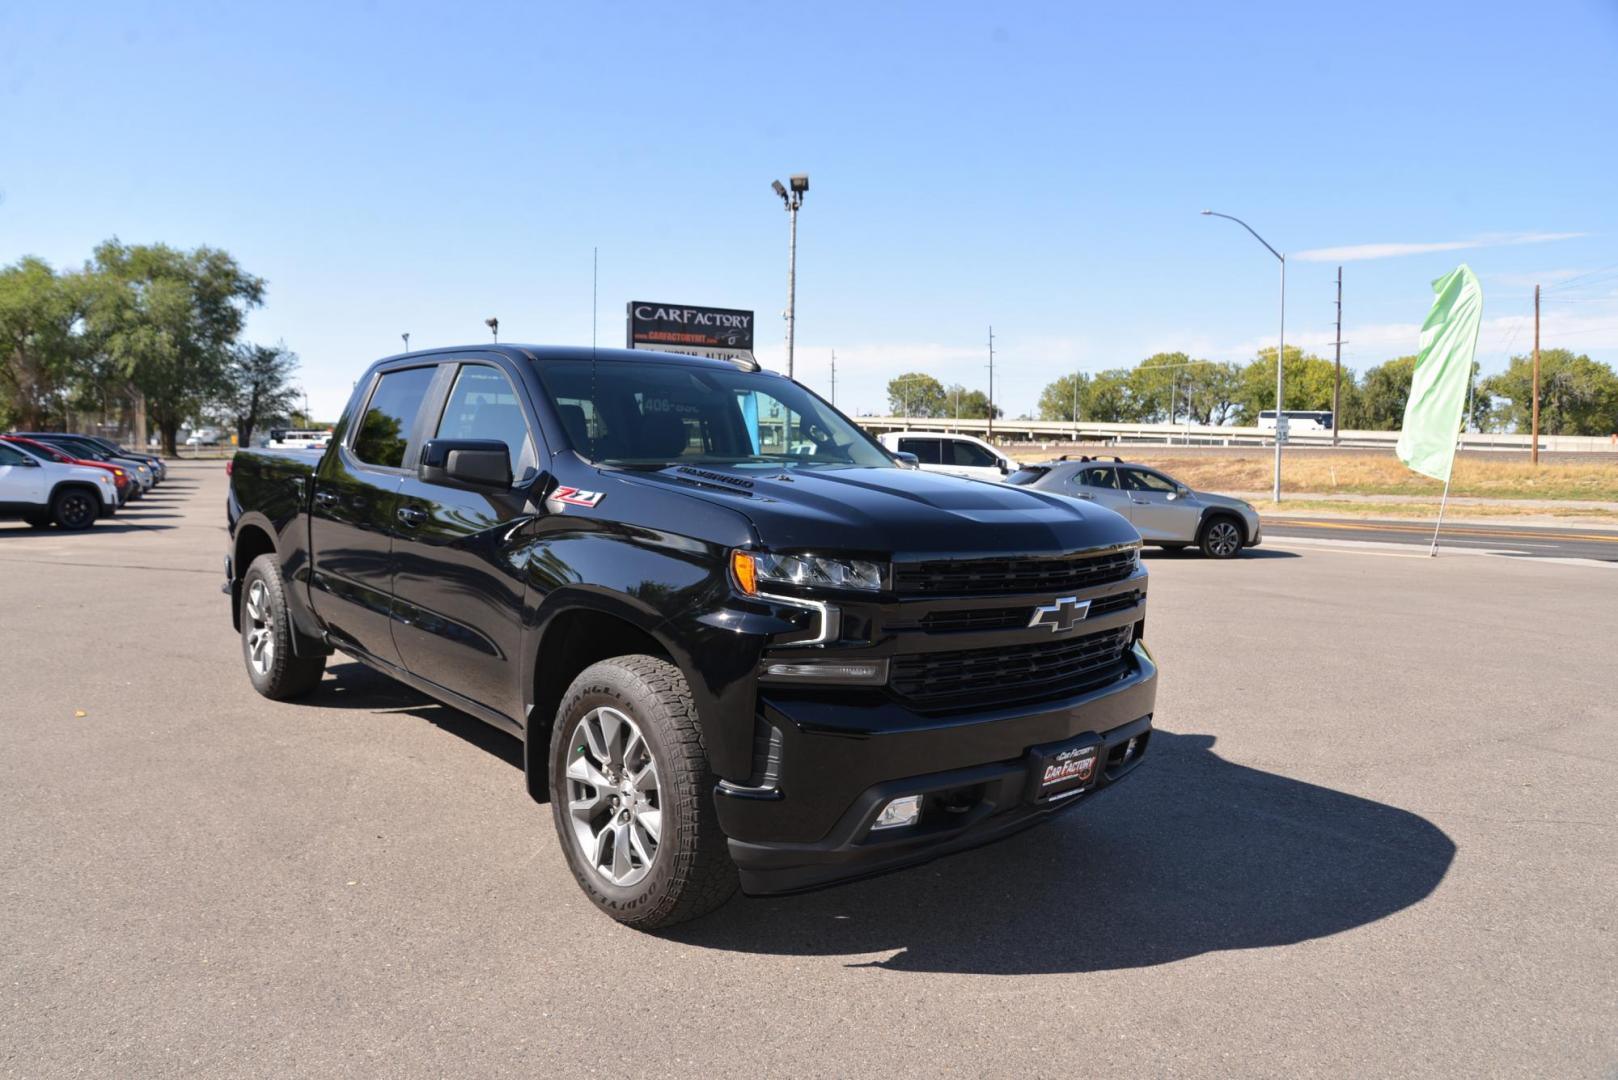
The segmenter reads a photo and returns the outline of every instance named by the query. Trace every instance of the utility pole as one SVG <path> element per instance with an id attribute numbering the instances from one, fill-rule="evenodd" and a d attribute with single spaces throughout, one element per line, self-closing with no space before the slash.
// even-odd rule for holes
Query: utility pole
<path id="1" fill-rule="evenodd" d="M 831 350 L 831 402 L 835 407 L 836 401 L 836 374 L 835 349 Z"/>
<path id="2" fill-rule="evenodd" d="M 1535 320 L 1532 377 L 1531 463 L 1537 466 L 1539 458 L 1540 420 L 1540 286 L 1536 284 L 1534 292 L 1534 314 Z"/>
<path id="3" fill-rule="evenodd" d="M 992 441 L 994 412 L 994 338 L 992 324 L 989 328 L 989 337 L 988 341 L 989 355 L 988 427 L 987 432 L 989 441 Z"/>
<path id="4" fill-rule="evenodd" d="M 1336 305 L 1337 309 L 1334 371 L 1333 414 L 1333 427 L 1332 438 L 1333 446 L 1339 445 L 1339 433 L 1341 426 L 1340 396 L 1341 386 L 1342 279 L 1342 266 L 1337 268 L 1337 294 Z"/>

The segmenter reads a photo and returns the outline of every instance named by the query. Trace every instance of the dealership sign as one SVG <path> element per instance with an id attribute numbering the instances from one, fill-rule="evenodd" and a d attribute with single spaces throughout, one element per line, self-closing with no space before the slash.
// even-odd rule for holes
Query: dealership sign
<path id="1" fill-rule="evenodd" d="M 752 358 L 754 312 L 741 310 L 633 301 L 627 305 L 627 344 L 630 349 L 647 349 L 735 360 Z"/>

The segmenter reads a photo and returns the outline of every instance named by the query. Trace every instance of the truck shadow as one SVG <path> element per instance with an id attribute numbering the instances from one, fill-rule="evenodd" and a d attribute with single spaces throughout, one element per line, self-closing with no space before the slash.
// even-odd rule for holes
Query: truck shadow
<path id="1" fill-rule="evenodd" d="M 484 722 L 441 703 L 358 662 L 334 659 L 328 666 L 326 676 L 312 694 L 296 703 L 325 708 L 345 708 L 409 715 L 426 721 L 446 733 L 461 739 L 519 770 L 523 769 L 523 746 L 520 740 Z"/>
<path id="2" fill-rule="evenodd" d="M 1378 920 L 1417 903 L 1436 889 L 1457 851 L 1443 831 L 1421 817 L 1398 808 L 1225 761 L 1212 752 L 1212 736 L 1154 733 L 1153 758 L 1132 779 L 1094 802 L 1007 841 L 893 875 L 796 897 L 734 901 L 712 917 L 666 932 L 668 939 L 706 948 L 769 954 L 860 957 L 849 964 L 904 971 L 1003 974 L 1082 972 L 1153 966 L 1216 951 L 1281 946 L 1335 934 Z"/>

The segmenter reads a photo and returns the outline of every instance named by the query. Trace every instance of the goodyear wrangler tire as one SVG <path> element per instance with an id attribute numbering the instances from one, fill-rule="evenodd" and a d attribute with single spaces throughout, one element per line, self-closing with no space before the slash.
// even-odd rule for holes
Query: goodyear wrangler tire
<path id="1" fill-rule="evenodd" d="M 560 844 L 579 886 L 597 907 L 616 920 L 637 929 L 651 930 L 694 919 L 723 905 L 739 887 L 712 802 L 713 776 L 709 768 L 696 710 L 683 675 L 669 662 L 647 655 L 630 655 L 596 663 L 580 674 L 565 693 L 552 733 L 550 752 L 551 807 Z"/>

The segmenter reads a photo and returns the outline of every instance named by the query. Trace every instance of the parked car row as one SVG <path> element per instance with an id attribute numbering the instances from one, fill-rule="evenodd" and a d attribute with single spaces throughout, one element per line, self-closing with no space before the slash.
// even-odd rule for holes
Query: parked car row
<path id="1" fill-rule="evenodd" d="M 69 532 L 85 529 L 147 493 L 166 478 L 166 466 L 161 457 L 129 450 L 114 442 L 96 436 L 54 432 L 15 432 L 0 435 L 0 518 L 20 518 L 37 529 L 54 525 Z"/>

